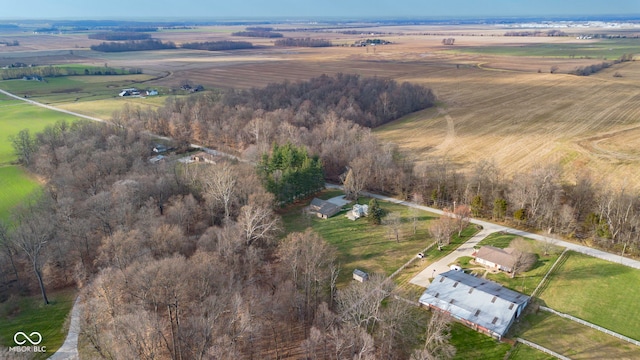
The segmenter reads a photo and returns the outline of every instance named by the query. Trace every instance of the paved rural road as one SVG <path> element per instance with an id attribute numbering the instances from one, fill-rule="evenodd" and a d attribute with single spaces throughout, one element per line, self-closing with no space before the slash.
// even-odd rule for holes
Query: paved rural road
<path id="1" fill-rule="evenodd" d="M 410 282 L 425 287 L 429 284 L 428 279 L 433 276 L 433 270 L 436 269 L 436 274 L 441 270 L 449 270 L 447 265 L 460 256 L 465 256 L 469 250 L 475 244 L 481 240 L 478 237 L 483 235 L 483 238 L 492 233 L 499 232 L 503 232 L 529 238 L 540 241 L 549 241 L 559 246 L 565 247 L 571 250 L 605 260 L 617 263 L 637 269 L 640 269 L 640 261 L 638 261 L 592 248 L 569 242 L 500 225 L 476 219 L 471 219 L 471 223 L 483 226 L 483 230 L 460 247 L 461 251 L 456 251 L 452 253 L 453 255 L 448 256 L 431 265 L 425 270 L 412 279 Z M 363 195 L 390 202 L 438 214 L 444 214 L 442 210 L 420 205 L 410 202 L 367 192 L 362 192 Z M 326 188 L 342 189 L 341 185 L 326 184 Z"/>
<path id="2" fill-rule="evenodd" d="M 94 121 L 102 122 L 106 122 L 105 120 L 98 118 L 85 115 L 70 111 L 58 108 L 25 98 L 15 95 L 4 90 L 0 89 L 0 93 L 13 98 L 41 107 L 51 110 L 75 116 Z"/>
<path id="3" fill-rule="evenodd" d="M 78 346 L 78 337 L 80 330 L 80 315 L 81 309 L 80 300 L 80 296 L 78 296 L 71 311 L 71 316 L 69 330 L 65 341 L 58 351 L 51 356 L 48 360 L 75 360 L 79 359 Z"/>

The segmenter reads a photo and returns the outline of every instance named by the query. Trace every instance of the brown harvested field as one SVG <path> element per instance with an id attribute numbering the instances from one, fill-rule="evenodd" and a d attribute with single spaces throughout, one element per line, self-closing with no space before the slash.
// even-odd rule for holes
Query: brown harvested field
<path id="1" fill-rule="evenodd" d="M 120 53 L 77 52 L 94 65 L 106 63 L 114 67 L 140 67 L 148 74 L 167 74 L 163 78 L 146 83 L 150 86 L 176 87 L 187 79 L 206 87 L 237 88 L 260 87 L 272 82 L 307 79 L 322 74 L 355 73 L 423 84 L 433 89 L 440 101 L 439 107 L 409 116 L 375 131 L 382 140 L 395 142 L 418 162 L 440 157 L 450 158 L 465 168 L 482 159 L 493 159 L 509 174 L 547 162 L 559 162 L 567 169 L 569 181 L 576 171 L 587 168 L 607 181 L 640 187 L 640 150 L 640 61 L 623 63 L 586 78 L 565 74 L 577 67 L 601 62 L 601 59 L 574 58 L 553 56 L 514 56 L 510 50 L 528 46 L 560 46 L 597 45 L 597 41 L 581 42 L 573 37 L 504 37 L 505 29 L 486 26 L 447 27 L 441 26 L 362 27 L 360 34 L 346 35 L 333 30 L 322 32 L 284 32 L 287 37 L 309 37 L 329 39 L 338 44 L 348 44 L 367 38 L 382 38 L 394 44 L 364 48 L 341 47 L 323 48 L 279 48 L 272 46 L 273 39 L 231 37 L 230 33 L 244 27 L 229 27 L 157 32 L 154 37 L 178 43 L 195 41 L 244 40 L 262 46 L 258 49 L 221 52 L 184 50 Z M 53 50 L 92 43 L 83 34 L 48 35 L 41 38 L 26 36 L 22 39 L 29 48 Z M 498 53 L 475 53 L 464 50 L 479 47 L 494 47 Z M 443 46 L 440 41 L 446 37 L 456 37 L 455 46 Z M 549 74 L 551 66 L 557 66 L 560 73 Z M 0 59 L 6 53 L 0 48 Z M 616 72 L 623 76 L 614 78 Z"/>

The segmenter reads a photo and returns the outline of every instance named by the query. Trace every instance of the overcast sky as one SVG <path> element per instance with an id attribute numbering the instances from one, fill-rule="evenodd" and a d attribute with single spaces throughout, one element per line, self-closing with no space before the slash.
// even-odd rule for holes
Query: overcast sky
<path id="1" fill-rule="evenodd" d="M 507 16 L 636 15 L 640 14 L 640 0 L 437 0 L 287 0 L 100 0 L 29 0 L 22 3 L 14 0 L 0 0 L 0 18 L 50 19 L 161 18 L 179 18 L 196 17 L 200 19 L 225 18 L 288 17 L 474 17 Z"/>

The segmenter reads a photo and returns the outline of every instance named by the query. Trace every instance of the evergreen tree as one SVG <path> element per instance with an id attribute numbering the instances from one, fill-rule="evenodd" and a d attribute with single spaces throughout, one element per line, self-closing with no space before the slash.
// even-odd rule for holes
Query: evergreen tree
<path id="1" fill-rule="evenodd" d="M 322 163 L 317 156 L 310 156 L 305 148 L 295 146 L 290 143 L 281 146 L 274 143 L 270 154 L 263 154 L 262 158 L 258 165 L 258 171 L 267 190 L 275 195 L 277 200 L 282 204 L 289 203 L 300 197 L 308 196 L 318 191 L 324 187 L 324 175 L 322 169 Z"/>
<path id="2" fill-rule="evenodd" d="M 369 204 L 368 217 L 370 222 L 377 225 L 381 224 L 383 213 L 383 211 L 380 207 L 376 199 L 374 198 L 370 200 Z"/>

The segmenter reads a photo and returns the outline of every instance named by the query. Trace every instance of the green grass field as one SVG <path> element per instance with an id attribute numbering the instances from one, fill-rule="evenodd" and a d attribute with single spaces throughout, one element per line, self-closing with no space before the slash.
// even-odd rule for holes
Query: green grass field
<path id="1" fill-rule="evenodd" d="M 46 78 L 46 82 L 29 81 L 19 80 L 6 80 L 0 82 L 0 88 L 20 96 L 26 95 L 35 100 L 51 104 L 65 102 L 88 101 L 107 99 L 117 97 L 121 89 L 136 86 L 143 87 L 140 83 L 152 78 L 152 76 L 143 74 L 137 75 L 113 75 L 91 76 L 70 76 Z"/>
<path id="2" fill-rule="evenodd" d="M 424 212 L 420 214 L 420 222 L 415 236 L 407 218 L 408 212 L 407 207 L 380 201 L 380 206 L 387 212 L 400 212 L 403 218 L 403 227 L 400 243 L 388 237 L 386 227 L 381 225 L 371 225 L 365 217 L 353 222 L 345 217 L 345 211 L 341 212 L 329 219 L 324 220 L 316 217 L 302 216 L 302 209 L 309 202 L 289 207 L 283 215 L 286 232 L 303 231 L 310 226 L 337 250 L 337 260 L 342 269 L 338 279 L 339 284 L 346 284 L 351 278 L 353 269 L 358 268 L 371 273 L 381 273 L 389 275 L 429 245 L 431 241 L 427 229 L 429 220 L 435 219 L 435 215 Z M 335 191 L 329 191 L 324 193 L 319 197 L 328 198 L 343 194 Z M 361 198 L 359 203 L 368 203 L 369 199 Z"/>
<path id="3" fill-rule="evenodd" d="M 555 360 L 555 357 L 544 353 L 540 351 L 526 345 L 519 343 L 517 343 L 510 353 L 508 359 L 511 360 Z"/>
<path id="4" fill-rule="evenodd" d="M 29 297 L 13 298 L 4 303 L 0 304 L 0 343 L 5 347 L 14 346 L 13 337 L 16 332 L 21 331 L 29 334 L 35 330 L 42 335 L 42 342 L 39 346 L 45 346 L 48 352 L 34 358 L 39 359 L 45 359 L 53 353 L 63 344 L 68 329 L 67 318 L 75 300 L 76 290 L 63 290 L 48 294 L 50 301 L 50 305 L 44 305 L 41 296 L 37 295 Z"/>
<path id="5" fill-rule="evenodd" d="M 535 252 L 538 259 L 532 269 L 523 273 L 517 275 L 512 279 L 509 274 L 502 273 L 494 274 L 487 274 L 487 278 L 497 282 L 513 290 L 530 295 L 542 280 L 550 268 L 556 261 L 562 249 L 557 247 L 545 257 L 537 248 L 541 243 L 531 239 L 524 239 L 530 243 L 531 247 Z M 490 235 L 478 244 L 480 246 L 489 245 L 500 248 L 506 248 L 517 235 L 495 233 Z"/>
<path id="6" fill-rule="evenodd" d="M 42 108 L 0 95 L 0 165 L 9 163 L 16 160 L 14 152 L 9 140 L 10 136 L 15 135 L 20 131 L 26 128 L 33 134 L 42 131 L 46 126 L 54 124 L 59 121 L 64 120 L 71 122 L 77 119 L 76 117 L 58 112 Z M 0 88 L 4 88 L 5 82 L 0 82 Z"/>
<path id="7" fill-rule="evenodd" d="M 624 54 L 635 54 L 640 44 L 640 39 L 599 39 L 597 40 L 578 40 L 572 43 L 547 43 L 527 44 L 492 46 L 491 45 L 479 46 L 460 47 L 456 46 L 454 51 L 458 53 L 469 53 L 502 56 L 530 56 L 543 57 L 566 58 L 586 58 L 614 60 L 620 58 Z M 514 43 L 518 40 L 514 38 Z"/>
<path id="8" fill-rule="evenodd" d="M 501 343 L 490 337 L 475 331 L 459 323 L 453 323 L 451 330 L 451 344 L 456 347 L 456 354 L 454 359 L 461 360 L 473 359 L 494 360 L 502 360 L 511 347 L 511 345 L 505 343 Z"/>
<path id="9" fill-rule="evenodd" d="M 21 167 L 17 166 L 0 166 L 0 219 L 7 219 L 11 213 L 11 209 L 18 205 L 21 201 L 39 188 L 39 183 Z"/>
<path id="10" fill-rule="evenodd" d="M 568 252 L 566 261 L 550 275 L 549 282 L 539 296 L 549 307 L 561 312 L 569 314 L 640 341 L 640 307 L 637 302 L 640 297 L 640 271 L 618 264 L 598 259 L 585 255 L 573 252 Z"/>
<path id="11" fill-rule="evenodd" d="M 570 320 L 548 313 L 540 311 L 536 314 L 531 312 L 522 318 L 511 331 L 514 335 L 533 342 L 568 357 L 572 359 L 640 359 L 640 347 L 618 339 Z"/>

